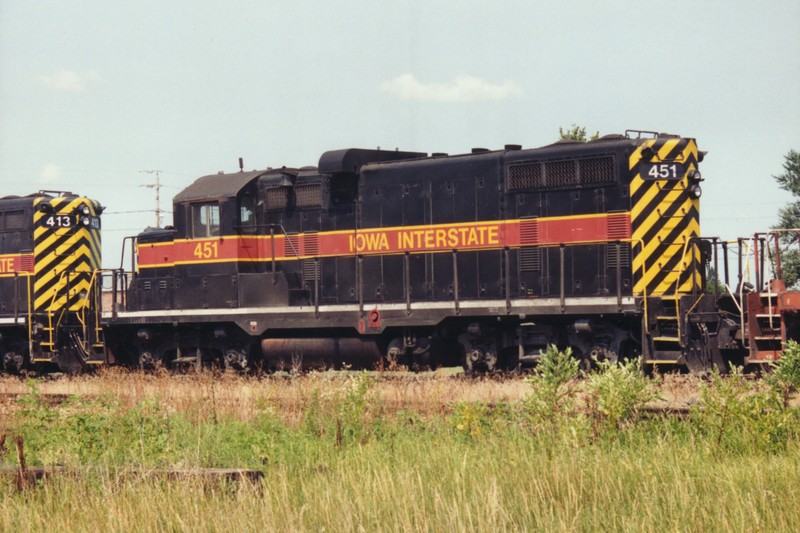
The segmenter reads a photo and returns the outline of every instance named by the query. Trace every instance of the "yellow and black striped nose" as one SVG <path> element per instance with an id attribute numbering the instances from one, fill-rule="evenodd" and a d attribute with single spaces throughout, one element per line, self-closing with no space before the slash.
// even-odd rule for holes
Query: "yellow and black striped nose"
<path id="1" fill-rule="evenodd" d="M 100 231 L 95 203 L 83 197 L 39 197 L 34 202 L 34 311 L 58 312 L 63 310 L 78 311 L 88 306 L 86 296 L 89 292 L 93 272 L 101 267 Z"/>
<path id="2" fill-rule="evenodd" d="M 680 138 L 659 138 L 645 140 L 630 156 L 629 163 L 633 176 L 630 187 L 631 205 L 632 245 L 634 249 L 633 267 L 635 275 L 634 294 L 640 296 L 661 296 L 692 292 L 701 288 L 700 262 L 700 251 L 695 238 L 699 236 L 699 188 L 690 182 L 689 175 L 697 169 L 697 147 L 694 139 Z"/>

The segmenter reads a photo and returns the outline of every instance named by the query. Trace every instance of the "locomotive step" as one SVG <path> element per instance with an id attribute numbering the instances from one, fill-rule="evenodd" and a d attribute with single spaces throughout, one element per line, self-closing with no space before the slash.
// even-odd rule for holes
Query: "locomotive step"
<path id="1" fill-rule="evenodd" d="M 680 360 L 683 355 L 682 350 L 656 350 L 654 354 L 653 358 L 643 362 L 658 361 L 670 361 L 676 363 Z"/>
<path id="2" fill-rule="evenodd" d="M 681 338 L 677 337 L 666 336 L 663 336 L 659 337 L 653 337 L 652 341 L 657 342 L 679 342 Z"/>
<path id="3" fill-rule="evenodd" d="M 770 350 L 766 351 L 758 351 L 753 355 L 746 358 L 746 362 L 749 364 L 770 363 L 775 361 L 779 359 L 780 355 L 779 351 L 775 350 Z"/>
<path id="4" fill-rule="evenodd" d="M 181 357 L 173 359 L 170 362 L 174 364 L 192 363 L 196 363 L 197 361 L 197 357 L 195 356 L 183 356 L 185 357 Z"/>
<path id="5" fill-rule="evenodd" d="M 656 316 L 657 320 L 668 320 L 677 321 L 679 317 L 675 316 Z"/>

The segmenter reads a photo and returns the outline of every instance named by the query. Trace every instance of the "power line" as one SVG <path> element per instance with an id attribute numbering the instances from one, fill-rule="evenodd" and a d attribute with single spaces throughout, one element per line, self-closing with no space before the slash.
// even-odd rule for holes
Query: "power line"
<path id="1" fill-rule="evenodd" d="M 138 213 L 151 213 L 155 211 L 151 209 L 141 210 L 119 211 L 104 211 L 103 214 L 104 215 L 131 214 Z M 171 211 L 162 210 L 161 213 L 171 214 Z"/>

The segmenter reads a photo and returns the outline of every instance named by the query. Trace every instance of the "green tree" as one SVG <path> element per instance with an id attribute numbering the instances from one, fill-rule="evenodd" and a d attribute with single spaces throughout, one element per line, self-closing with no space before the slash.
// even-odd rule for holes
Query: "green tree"
<path id="1" fill-rule="evenodd" d="M 600 138 L 599 131 L 595 132 L 591 137 L 587 137 L 586 128 L 573 124 L 570 128 L 566 129 L 559 127 L 559 134 L 561 140 L 584 142 L 596 140 Z"/>
<path id="2" fill-rule="evenodd" d="M 781 188 L 792 194 L 793 200 L 778 211 L 779 219 L 778 224 L 772 229 L 781 229 L 800 228 L 800 152 L 791 149 L 785 157 L 783 173 L 773 177 Z M 781 238 L 782 245 L 786 248 L 781 255 L 781 263 L 784 281 L 787 286 L 793 286 L 800 281 L 800 249 L 798 245 L 800 234 L 792 232 L 784 234 Z"/>

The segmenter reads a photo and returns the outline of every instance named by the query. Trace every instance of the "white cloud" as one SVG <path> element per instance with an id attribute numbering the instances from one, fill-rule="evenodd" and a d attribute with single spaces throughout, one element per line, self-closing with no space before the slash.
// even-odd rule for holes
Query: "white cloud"
<path id="1" fill-rule="evenodd" d="M 57 181 L 61 174 L 61 168 L 55 164 L 51 163 L 44 166 L 40 174 L 39 181 L 41 183 L 52 183 Z"/>
<path id="2" fill-rule="evenodd" d="M 499 100 L 522 95 L 523 91 L 518 84 L 512 81 L 506 81 L 500 84 L 494 84 L 482 79 L 469 75 L 461 75 L 448 83 L 421 83 L 413 74 L 407 73 L 383 83 L 382 90 L 389 92 L 404 100 L 414 100 L 452 102 L 467 102 L 489 100 Z"/>
<path id="3" fill-rule="evenodd" d="M 69 70 L 63 70 L 51 75 L 43 75 L 39 77 L 40 81 L 49 87 L 58 91 L 75 92 L 80 92 L 84 91 L 90 86 L 101 80 L 100 75 L 95 71 L 87 71 L 82 73 Z"/>

